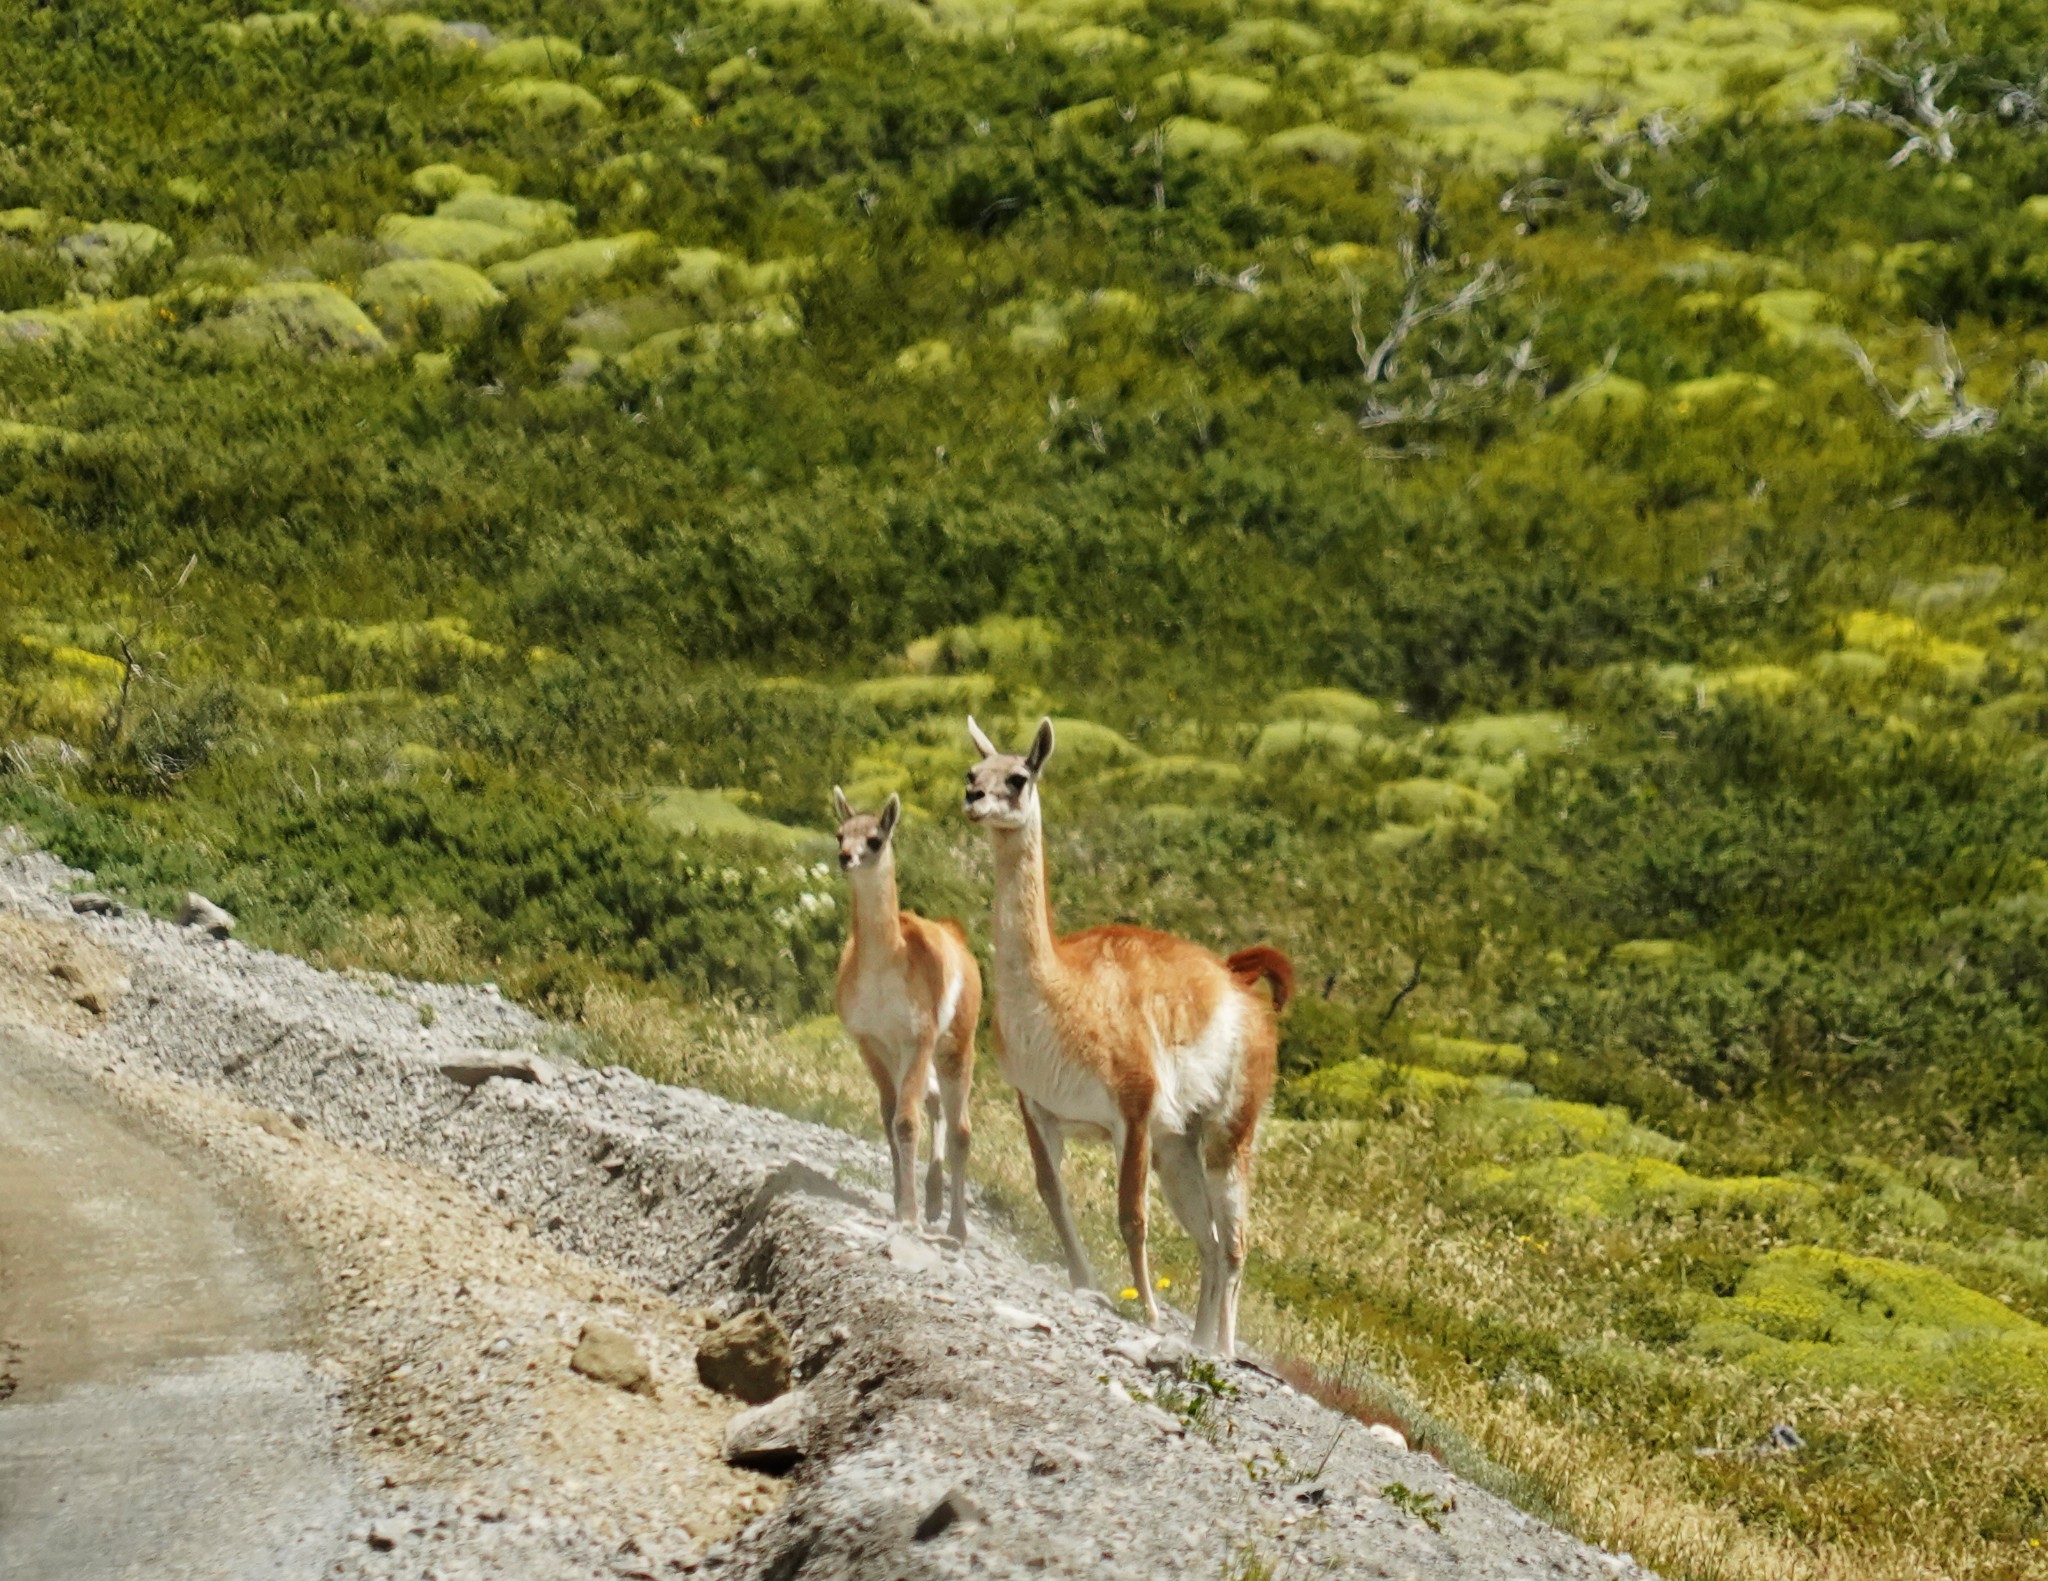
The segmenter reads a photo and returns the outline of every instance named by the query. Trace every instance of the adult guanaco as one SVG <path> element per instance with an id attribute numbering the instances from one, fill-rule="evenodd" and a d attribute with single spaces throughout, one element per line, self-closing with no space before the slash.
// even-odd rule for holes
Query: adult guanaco
<path id="1" fill-rule="evenodd" d="M 1282 952 L 1262 945 L 1223 958 L 1173 935 L 1118 924 L 1057 937 L 1048 896 L 1038 779 L 1055 746 L 1052 722 L 1043 719 L 1025 755 L 1001 753 L 971 717 L 967 731 L 981 758 L 967 773 L 964 813 L 991 834 L 995 860 L 992 975 L 995 1046 L 999 1066 L 1017 1091 L 1039 1191 L 1062 1243 L 1071 1280 L 1079 1288 L 1093 1282 L 1059 1175 L 1064 1143 L 1069 1136 L 1108 1137 L 1117 1155 L 1119 1226 L 1148 1323 L 1159 1321 L 1147 1253 L 1148 1172 L 1156 1167 L 1167 1203 L 1196 1244 L 1202 1270 L 1194 1334 L 1198 1346 L 1232 1357 L 1245 1254 L 1255 1132 L 1275 1080 L 1278 1011 L 1292 992 L 1292 967 Z M 1261 978 L 1271 983 L 1271 1004 L 1255 990 Z"/>
<path id="2" fill-rule="evenodd" d="M 853 921 L 838 971 L 834 1004 L 841 1023 L 858 1046 L 879 1093 L 881 1120 L 891 1154 L 895 1214 L 904 1225 L 916 1226 L 916 1171 L 921 1101 L 932 1122 L 932 1152 L 926 1181 L 925 1218 L 938 1220 L 945 1174 L 950 1171 L 950 1235 L 966 1239 L 965 1178 L 970 1136 L 968 1102 L 974 1062 L 974 1039 L 982 998 L 981 972 L 958 921 L 933 921 L 899 908 L 892 838 L 902 815 L 900 798 L 892 793 L 879 815 L 856 813 L 839 787 L 833 788 L 840 865 L 849 878 Z"/>

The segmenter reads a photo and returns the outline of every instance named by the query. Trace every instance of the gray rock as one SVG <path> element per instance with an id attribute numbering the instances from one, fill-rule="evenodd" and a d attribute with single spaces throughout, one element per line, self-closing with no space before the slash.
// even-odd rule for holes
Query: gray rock
<path id="1" fill-rule="evenodd" d="M 1092 1465 L 1095 1457 L 1086 1451 L 1063 1442 L 1049 1441 L 1033 1444 L 1027 1468 L 1030 1475 L 1042 1477 L 1055 1475 L 1063 1471 L 1080 1471 Z"/>
<path id="2" fill-rule="evenodd" d="M 439 1063 L 438 1069 L 443 1076 L 460 1085 L 473 1088 L 493 1079 L 515 1080 L 541 1086 L 551 1085 L 558 1079 L 553 1066 L 537 1055 L 501 1053 L 479 1049 Z"/>
<path id="3" fill-rule="evenodd" d="M 890 1237 L 882 1250 L 892 1263 L 907 1272 L 916 1273 L 928 1272 L 940 1266 L 943 1259 L 938 1250 L 908 1234 L 900 1231 Z"/>
<path id="4" fill-rule="evenodd" d="M 698 1569 L 703 1556 L 686 1534 L 679 1531 L 666 1536 L 638 1535 L 627 1538 L 615 1554 L 612 1569 L 628 1581 L 665 1581 L 676 1574 Z"/>
<path id="5" fill-rule="evenodd" d="M 117 917 L 122 916 L 123 908 L 111 897 L 97 891 L 87 891 L 74 894 L 70 897 L 70 905 L 73 912 L 80 915 L 93 914 Z"/>
<path id="6" fill-rule="evenodd" d="M 1163 1434 L 1172 1437 L 1179 1437 L 1185 1435 L 1186 1427 L 1182 1421 L 1156 1405 L 1141 1403 L 1136 1408 L 1139 1416 Z"/>
<path id="7" fill-rule="evenodd" d="M 1177 1377 L 1185 1374 L 1196 1353 L 1188 1343 L 1173 1335 L 1161 1336 L 1147 1351 L 1142 1363 L 1149 1371 L 1169 1373 Z"/>
<path id="8" fill-rule="evenodd" d="M 755 1308 L 725 1322 L 704 1337 L 695 1362 L 700 1380 L 710 1389 L 755 1404 L 763 1404 L 788 1390 L 793 1377 L 789 1337 L 778 1319 L 765 1308 Z"/>
<path id="9" fill-rule="evenodd" d="M 918 1542 L 930 1541 L 956 1526 L 977 1525 L 986 1523 L 986 1513 L 982 1505 L 964 1487 L 955 1485 L 922 1516 L 913 1533 Z"/>
<path id="10" fill-rule="evenodd" d="M 1009 1329 L 1024 1331 L 1038 1331 L 1050 1334 L 1055 1331 L 1051 1320 L 1041 1315 L 1002 1301 L 993 1301 L 990 1306 L 990 1310 L 1000 1324 Z"/>
<path id="11" fill-rule="evenodd" d="M 196 892 L 187 892 L 176 918 L 179 927 L 197 929 L 205 935 L 225 941 L 237 925 L 237 917 Z"/>
<path id="12" fill-rule="evenodd" d="M 572 1370 L 594 1381 L 634 1393 L 653 1395 L 656 1391 L 651 1367 L 637 1342 L 621 1331 L 593 1323 L 585 1325 L 569 1363 Z"/>
<path id="13" fill-rule="evenodd" d="M 726 1424 L 723 1452 L 728 1464 L 782 1475 L 789 1470 L 808 1453 L 811 1414 L 809 1396 L 805 1389 L 795 1389 L 761 1406 L 741 1412 Z"/>

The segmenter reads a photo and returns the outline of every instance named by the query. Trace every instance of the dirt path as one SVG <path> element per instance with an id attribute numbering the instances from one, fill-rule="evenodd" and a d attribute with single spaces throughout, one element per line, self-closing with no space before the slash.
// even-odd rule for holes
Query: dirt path
<path id="1" fill-rule="evenodd" d="M 703 1551 L 780 1502 L 781 1483 L 722 1463 L 722 1427 L 740 1406 L 700 1386 L 693 1360 L 707 1317 L 534 1238 L 530 1221 L 489 1207 L 451 1178 L 369 1149 L 334 1145 L 281 1114 L 93 1058 L 79 1036 L 100 1024 L 55 969 L 112 985 L 120 961 L 60 927 L 0 915 L 0 1581 L 181 1581 L 190 1578 L 655 1578 L 681 1574 Z M 653 1371 L 651 1390 L 627 1391 L 574 1372 L 569 1358 L 592 1323 L 628 1336 Z"/>
<path id="2" fill-rule="evenodd" d="M 350 1482 L 336 1454 L 329 1392 L 297 1344 L 306 1291 L 289 1257 L 256 1241 L 218 1191 L 189 1165 L 122 1122 L 111 1103 L 23 1034 L 0 1034 L 0 1338 L 12 1394 L 0 1418 L 0 1578 L 158 1578 L 314 1576 L 338 1556 L 352 1506 Z"/>

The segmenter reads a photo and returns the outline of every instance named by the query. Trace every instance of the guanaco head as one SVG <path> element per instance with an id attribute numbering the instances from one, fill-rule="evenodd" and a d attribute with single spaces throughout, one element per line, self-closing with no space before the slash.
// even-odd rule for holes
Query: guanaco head
<path id="1" fill-rule="evenodd" d="M 967 771 L 964 810 L 970 821 L 999 829 L 1021 829 L 1038 817 L 1037 784 L 1040 772 L 1053 751 L 1054 735 L 1050 718 L 1041 720 L 1029 750 L 1022 756 L 1000 753 L 970 715 L 967 723 L 968 733 L 982 759 Z"/>
<path id="2" fill-rule="evenodd" d="M 835 814 L 840 821 L 837 833 L 840 866 L 849 872 L 868 866 L 878 865 L 887 854 L 901 811 L 900 797 L 892 793 L 879 815 L 856 813 L 842 790 L 835 785 L 833 792 Z"/>

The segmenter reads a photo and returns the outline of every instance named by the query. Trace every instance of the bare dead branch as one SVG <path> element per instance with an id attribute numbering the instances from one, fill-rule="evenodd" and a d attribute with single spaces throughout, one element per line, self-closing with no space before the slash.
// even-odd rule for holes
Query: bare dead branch
<path id="1" fill-rule="evenodd" d="M 1617 199 L 1610 207 L 1627 224 L 1633 224 L 1644 218 L 1649 211 L 1650 201 L 1646 191 L 1620 178 L 1629 173 L 1629 166 L 1624 161 L 1619 175 L 1610 172 L 1598 157 L 1589 160 L 1590 167 L 1603 187 Z"/>
<path id="2" fill-rule="evenodd" d="M 1968 373 L 1945 328 L 1937 326 L 1930 331 L 1930 348 L 1944 395 L 1936 402 L 1925 390 L 1913 389 L 1902 399 L 1892 396 L 1863 345 L 1851 339 L 1848 350 L 1875 395 L 1891 417 L 1926 440 L 1979 437 L 1996 429 L 2001 410 L 1971 401 L 1965 393 Z M 1945 415 L 1921 422 L 1918 414 L 1930 408 L 1947 410 Z"/>
<path id="3" fill-rule="evenodd" d="M 2036 127 L 2048 122 L 2048 76 L 2030 85 L 2017 84 L 2000 80 L 1986 80 L 1984 87 L 2001 95 L 1996 102 L 1996 112 L 2001 119 L 2023 127 Z"/>
<path id="4" fill-rule="evenodd" d="M 198 555 L 192 554 L 168 588 L 162 586 L 152 568 L 145 564 L 138 567 L 149 589 L 130 627 L 108 627 L 121 658 L 122 674 L 116 697 L 101 720 L 101 749 L 118 746 L 125 732 L 129 711 L 137 683 L 167 685 L 167 677 L 152 670 L 152 662 L 166 657 L 151 646 L 153 635 L 173 612 L 175 595 L 186 585 L 197 566 Z"/>
<path id="5" fill-rule="evenodd" d="M 1448 295 L 1432 301 L 1430 288 L 1440 279 L 1441 269 L 1433 260 L 1413 269 L 1397 319 L 1369 354 L 1363 353 L 1363 335 L 1359 335 L 1364 383 L 1377 384 L 1391 373 L 1397 354 L 1417 329 L 1434 322 L 1464 316 L 1489 300 L 1506 293 L 1513 281 L 1496 261 L 1489 260 Z"/>
<path id="6" fill-rule="evenodd" d="M 1898 168 L 1923 151 L 1940 163 L 1951 163 L 1956 157 L 1954 131 L 1964 118 L 1962 107 L 1939 103 L 1960 70 L 1957 62 L 1928 62 L 1910 71 L 1896 69 L 1864 53 L 1859 46 L 1851 46 L 1849 64 L 1852 81 L 1867 73 L 1892 89 L 1898 108 L 1870 99 L 1850 97 L 1846 90 L 1829 103 L 1811 111 L 1812 119 L 1823 124 L 1845 117 L 1869 121 L 1899 134 L 1905 140 L 1886 163 L 1891 168 Z M 1939 42 L 1946 44 L 1946 36 L 1937 30 Z"/>
<path id="7" fill-rule="evenodd" d="M 1378 1026 L 1383 1030 L 1398 1010 L 1404 1000 L 1421 984 L 1427 949 L 1418 949 L 1408 979 L 1390 1001 L 1380 1016 Z"/>
<path id="8" fill-rule="evenodd" d="M 1690 136 L 1696 128 L 1697 122 L 1690 114 L 1674 119 L 1668 117 L 1662 108 L 1651 110 L 1637 125 L 1637 135 L 1652 149 L 1661 152 Z"/>
<path id="9" fill-rule="evenodd" d="M 1416 216 L 1416 231 L 1412 240 L 1402 242 L 1404 261 L 1410 253 L 1425 267 L 1437 262 L 1437 248 L 1442 235 L 1438 220 L 1438 202 L 1435 193 L 1430 190 L 1422 174 L 1418 171 L 1407 184 L 1395 187 L 1396 195 L 1400 198 L 1404 211 Z"/>
<path id="10" fill-rule="evenodd" d="M 1198 265 L 1195 271 L 1195 279 L 1198 284 L 1218 285 L 1242 294 L 1257 295 L 1262 287 L 1263 264 L 1255 262 L 1235 275 L 1230 275 L 1209 265 Z"/>
<path id="11" fill-rule="evenodd" d="M 1509 186 L 1497 202 L 1501 213 L 1518 218 L 1517 233 L 1527 235 L 1541 229 L 1541 215 L 1563 206 L 1565 190 L 1564 182 L 1548 177 L 1539 177 Z"/>

